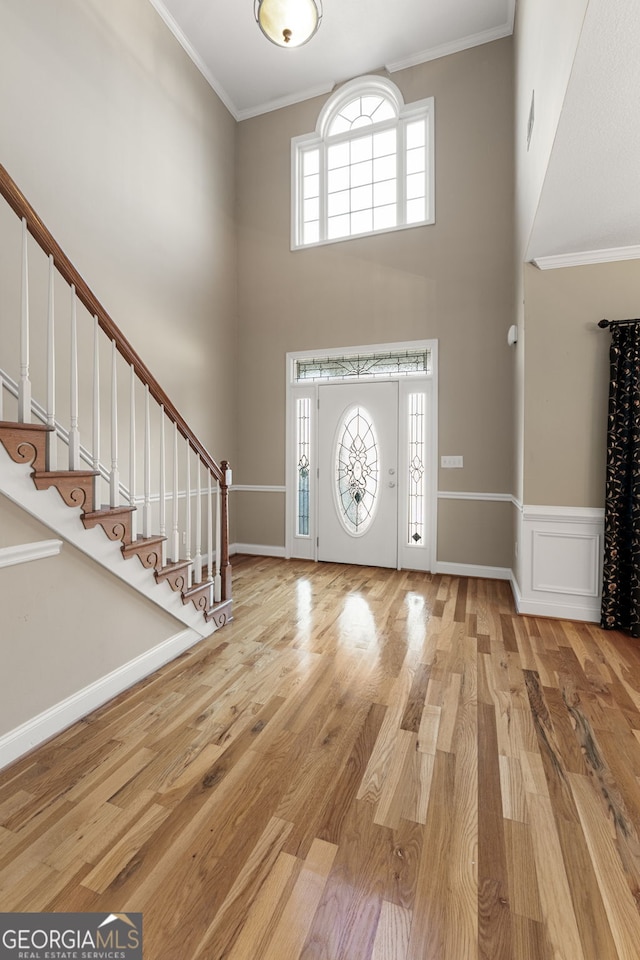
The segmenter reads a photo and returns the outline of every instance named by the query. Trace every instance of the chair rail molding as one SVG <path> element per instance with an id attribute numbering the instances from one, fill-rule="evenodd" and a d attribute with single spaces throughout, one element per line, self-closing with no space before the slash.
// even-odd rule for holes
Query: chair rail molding
<path id="1" fill-rule="evenodd" d="M 513 578 L 512 583 L 519 613 L 597 622 L 600 618 L 603 550 L 604 546 L 604 509 L 556 506 L 524 505 L 518 515 L 518 530 L 517 539 L 520 551 L 520 582 Z"/>
<path id="2" fill-rule="evenodd" d="M 63 544 L 63 540 L 53 539 L 9 546 L 0 548 L 0 568 L 11 566 L 35 560 L 57 556 L 61 551 Z"/>

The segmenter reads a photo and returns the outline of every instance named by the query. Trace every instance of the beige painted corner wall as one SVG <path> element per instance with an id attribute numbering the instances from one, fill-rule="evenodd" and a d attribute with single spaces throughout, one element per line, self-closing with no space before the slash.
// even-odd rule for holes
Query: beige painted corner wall
<path id="1" fill-rule="evenodd" d="M 235 220 L 235 122 L 147 0 L 0 0 L 0 160 L 176 405 L 217 459 L 235 460 L 236 446 L 231 400 L 234 373 L 237 275 Z M 18 327 L 2 312 L 0 360 L 17 338 Z M 38 366 L 44 336 L 33 315 L 33 363 Z M 58 298 L 62 313 L 67 308 L 68 292 Z M 13 252 L 19 279 L 19 247 Z M 80 421 L 81 430 L 90 424 L 90 414 Z"/>
<path id="2" fill-rule="evenodd" d="M 526 248 L 538 205 L 589 0 L 518 0 L 514 33 L 515 53 L 515 109 L 516 217 L 516 240 L 521 262 L 525 258 Z M 532 94 L 534 94 L 534 124 L 531 137 L 528 143 L 528 125 Z"/>
<path id="3" fill-rule="evenodd" d="M 478 502 L 458 500 L 440 500 L 438 514 L 438 561 L 443 562 L 479 565 L 510 569 L 513 536 L 512 505 L 507 501 L 490 501 Z"/>
<path id="4" fill-rule="evenodd" d="M 609 373 L 608 369 L 609 333 L 598 328 L 597 323 L 601 318 L 618 319 L 637 316 L 640 299 L 640 260 L 542 271 L 528 264 L 525 269 L 525 280 L 527 340 L 525 389 L 524 478 L 524 503 L 531 504 L 601 508 L 604 504 L 606 455 L 606 431 Z"/>
<path id="5" fill-rule="evenodd" d="M 436 177 L 436 224 L 294 252 L 290 251 L 290 138 L 313 131 L 325 98 L 318 98 L 239 123 L 238 141 L 239 340 L 238 411 L 240 446 L 233 481 L 243 484 L 283 485 L 285 476 L 285 353 L 292 351 L 437 337 L 440 351 L 439 428 L 440 454 L 463 454 L 465 469 L 441 472 L 439 487 L 461 491 L 508 492 L 511 488 L 512 448 L 512 357 L 505 340 L 512 313 L 513 250 L 512 41 L 505 39 L 393 74 L 407 103 L 430 96 L 435 97 Z M 237 539 L 244 542 L 269 543 L 272 535 L 269 518 L 237 516 Z M 454 519 L 451 535 L 456 543 L 471 542 L 473 535 Z"/>
<path id="6" fill-rule="evenodd" d="M 100 567 L 68 543 L 64 543 L 60 555 L 0 569 L 2 669 L 0 673 L 0 737 L 114 670 L 184 630 L 184 625 Z M 55 533 L 0 495 L 0 548 L 56 538 Z"/>
<path id="7" fill-rule="evenodd" d="M 235 536 L 231 538 L 233 543 L 282 548 L 285 537 L 285 494 L 278 492 L 264 492 L 234 491 L 230 498 L 230 511 L 234 521 L 234 530 Z M 259 531 L 260 539 L 254 539 L 255 531 Z M 238 529 L 244 533 L 244 537 L 238 536 Z"/>
<path id="8" fill-rule="evenodd" d="M 518 0 L 514 32 L 514 146 L 515 182 L 514 229 L 515 259 L 513 321 L 518 326 L 519 340 L 514 356 L 514 382 L 513 405 L 514 429 L 513 493 L 521 502 L 524 495 L 525 395 L 525 365 L 527 326 L 525 322 L 523 265 L 558 125 L 589 0 Z M 534 97 L 534 125 L 531 137 L 528 142 L 528 123 L 533 93 Z M 516 558 L 514 554 L 512 567 L 516 568 Z"/>

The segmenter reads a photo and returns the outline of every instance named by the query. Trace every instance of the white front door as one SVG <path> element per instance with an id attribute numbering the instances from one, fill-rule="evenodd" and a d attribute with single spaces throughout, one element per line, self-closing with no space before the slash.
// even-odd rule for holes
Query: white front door
<path id="1" fill-rule="evenodd" d="M 320 385 L 319 393 L 318 466 L 318 560 L 396 568 L 398 559 L 398 438 L 398 383 L 389 381 Z"/>

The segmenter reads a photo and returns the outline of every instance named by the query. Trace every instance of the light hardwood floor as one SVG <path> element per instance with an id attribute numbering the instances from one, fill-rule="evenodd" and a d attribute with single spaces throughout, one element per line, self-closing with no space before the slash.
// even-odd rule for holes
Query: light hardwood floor
<path id="1" fill-rule="evenodd" d="M 0 775 L 0 911 L 143 911 L 146 960 L 605 960 L 639 960 L 640 951 L 640 644 L 622 635 L 585 624 L 517 617 L 507 583 L 262 558 L 235 558 L 235 622 Z"/>

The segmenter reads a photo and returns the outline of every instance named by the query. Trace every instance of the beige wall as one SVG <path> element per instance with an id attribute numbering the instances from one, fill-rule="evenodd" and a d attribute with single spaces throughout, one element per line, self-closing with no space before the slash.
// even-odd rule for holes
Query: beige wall
<path id="1" fill-rule="evenodd" d="M 147 0 L 0 0 L 0 160 L 177 406 L 218 459 L 235 459 L 235 431 L 231 422 L 237 287 L 235 232 L 235 122 Z M 5 314 L 1 318 L 3 345 L 8 350 L 18 333 Z M 34 365 L 38 366 L 43 335 L 34 328 Z M 63 313 L 69 296 L 58 298 Z"/>
<path id="2" fill-rule="evenodd" d="M 440 353 L 439 431 L 440 453 L 464 455 L 465 469 L 443 472 L 438 483 L 442 489 L 499 492 L 511 490 L 511 438 L 512 359 L 505 341 L 512 310 L 512 249 L 513 167 L 512 142 L 512 42 L 508 38 L 392 75 L 407 102 L 435 96 L 436 174 L 436 225 L 294 252 L 290 252 L 290 138 L 313 131 L 325 98 L 318 98 L 240 123 L 238 135 L 238 227 L 240 275 L 239 310 L 241 316 L 237 400 L 241 443 L 234 479 L 241 484 L 283 484 L 285 475 L 285 355 L 288 351 L 437 337 Z M 237 516 L 237 535 L 240 542 L 272 543 L 272 522 L 254 515 L 246 521 Z M 465 542 L 467 523 L 454 520 L 440 538 L 441 559 L 449 559 L 448 535 L 456 546 Z M 476 503 L 469 508 L 479 520 L 487 514 L 486 504 Z"/>
<path id="3" fill-rule="evenodd" d="M 521 261 L 524 257 L 551 153 L 582 28 L 588 0 L 517 0 L 515 29 L 515 99 L 516 121 L 515 125 L 517 242 Z M 530 145 L 526 141 L 532 92 L 535 92 L 535 120 Z"/>
<path id="4" fill-rule="evenodd" d="M 146 0 L 0 0 L 0 160 L 177 406 L 217 459 L 235 459 L 236 439 L 232 400 L 236 339 L 235 122 Z M 60 557 L 0 570 L 2 681 L 0 735 L 183 629 L 182 625 L 66 545 Z M 20 257 L 18 221 L 0 204 L 0 367 L 17 354 Z M 34 377 L 43 381 L 45 288 L 36 283 L 46 275 L 34 257 L 31 262 L 32 360 Z M 3 502 L 0 517 L 0 533 L 5 543 L 51 538 L 51 533 Z M 55 287 L 60 336 L 59 373 L 65 366 L 69 294 L 62 282 Z M 81 438 L 86 444 L 92 416 L 85 406 L 80 415 Z M 81 343 L 89 338 L 86 315 L 79 313 Z M 58 404 L 64 410 L 67 387 L 60 375 Z"/>
<path id="5" fill-rule="evenodd" d="M 530 265 L 525 268 L 527 331 L 524 458 L 525 462 L 525 503 L 599 508 L 604 505 L 608 387 L 608 357 L 610 334 L 598 328 L 597 323 L 601 318 L 618 319 L 637 316 L 640 287 L 640 260 L 541 271 Z"/>
<path id="6" fill-rule="evenodd" d="M 439 502 L 438 550 L 438 560 L 445 562 L 483 565 L 505 568 L 510 568 L 509 558 L 511 553 L 513 535 L 512 518 L 512 505 L 508 502 L 488 502 L 482 504 L 482 511 L 475 502 L 455 500 L 443 500 Z"/>
<path id="7" fill-rule="evenodd" d="M 183 631 L 185 626 L 65 542 L 60 555 L 0 569 L 1 626 L 0 715 L 0 736 L 8 732 L 169 638 Z M 0 548 L 56 538 L 53 532 L 0 495 Z"/>
<path id="8" fill-rule="evenodd" d="M 524 497 L 525 389 L 525 361 L 528 326 L 525 321 L 523 264 L 543 185 L 586 11 L 588 0 L 518 0 L 514 34 L 514 157 L 516 186 L 514 212 L 515 264 L 513 318 L 519 329 L 519 342 L 513 358 L 514 370 L 514 443 L 513 492 L 520 501 Z M 530 143 L 526 142 L 532 93 L 535 93 L 535 121 Z M 512 558 L 513 569 L 517 566 L 515 554 Z"/>

